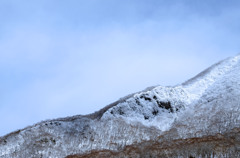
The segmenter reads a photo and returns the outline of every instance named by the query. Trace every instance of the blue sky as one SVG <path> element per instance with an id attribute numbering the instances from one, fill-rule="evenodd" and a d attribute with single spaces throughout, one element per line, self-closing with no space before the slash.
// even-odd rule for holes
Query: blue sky
<path id="1" fill-rule="evenodd" d="M 207 0 L 178 0 L 174 1 L 152 0 L 43 0 L 0 0 L 0 7 L 0 136 L 43 120 L 74 115 L 91 113 L 118 99 L 130 93 L 138 91 L 153 85 L 176 85 L 192 77 L 204 69 L 218 61 L 227 57 L 236 55 L 240 50 L 240 20 L 239 1 Z"/>

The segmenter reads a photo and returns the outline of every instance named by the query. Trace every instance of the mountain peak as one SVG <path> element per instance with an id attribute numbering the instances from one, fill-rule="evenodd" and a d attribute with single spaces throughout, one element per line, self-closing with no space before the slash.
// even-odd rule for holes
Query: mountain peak
<path id="1" fill-rule="evenodd" d="M 102 150 L 119 151 L 127 146 L 144 142 L 145 141 L 156 141 L 161 142 L 160 137 L 166 137 L 170 135 L 171 139 L 191 139 L 195 137 L 199 137 L 214 135 L 218 133 L 229 132 L 240 125 L 240 74 L 240 54 L 234 57 L 226 59 L 212 66 L 199 74 L 195 77 L 177 86 L 156 86 L 148 88 L 143 91 L 126 96 L 115 102 L 92 114 L 83 116 L 82 115 L 52 120 L 47 120 L 9 134 L 0 138 L 0 158 L 17 157 L 64 157 L 68 155 L 81 154 L 87 153 L 96 150 Z"/>

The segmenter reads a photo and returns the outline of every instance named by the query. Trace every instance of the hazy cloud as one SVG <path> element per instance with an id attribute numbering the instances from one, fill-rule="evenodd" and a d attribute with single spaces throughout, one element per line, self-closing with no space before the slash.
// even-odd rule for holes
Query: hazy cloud
<path id="1" fill-rule="evenodd" d="M 225 2 L 220 0 L 200 1 L 186 1 L 133 0 L 129 1 L 117 0 L 93 0 L 85 1 L 81 0 L 61 1 L 52 0 L 34 1 L 27 0 L 23 1 L 3 0 L 0 4 L 0 71 L 1 75 L 0 82 L 0 125 L 0 136 L 9 132 L 46 119 L 93 112 L 123 96 L 153 85 L 176 85 L 192 77 L 215 62 L 238 53 L 240 48 L 239 29 L 240 14 L 238 1 Z"/>

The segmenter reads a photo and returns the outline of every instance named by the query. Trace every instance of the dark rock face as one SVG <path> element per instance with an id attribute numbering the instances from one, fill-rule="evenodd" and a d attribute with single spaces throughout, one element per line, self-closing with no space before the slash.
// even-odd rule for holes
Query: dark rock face
<path id="1" fill-rule="evenodd" d="M 173 109 L 170 102 L 158 102 L 160 101 L 157 102 L 159 107 L 162 108 L 169 110 L 171 112 L 173 112 Z"/>

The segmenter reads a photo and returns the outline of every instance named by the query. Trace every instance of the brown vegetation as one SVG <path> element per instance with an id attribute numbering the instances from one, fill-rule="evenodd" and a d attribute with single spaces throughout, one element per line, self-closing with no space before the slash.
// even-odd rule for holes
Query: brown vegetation
<path id="1" fill-rule="evenodd" d="M 195 138 L 172 140 L 164 140 L 160 138 L 156 141 L 149 141 L 138 144 L 127 146 L 121 151 L 114 151 L 106 150 L 96 151 L 92 151 L 89 153 L 81 155 L 72 155 L 66 157 L 68 158 L 106 158 L 104 157 L 111 158 L 117 158 L 121 157 L 130 158 L 130 157 L 135 158 L 153 158 L 157 157 L 162 158 L 172 158 L 176 157 L 191 158 L 199 158 L 203 157 L 210 158 L 240 158 L 240 128 L 235 128 L 230 131 L 223 134 L 217 134 L 213 136 L 207 136 L 199 138 Z"/>

